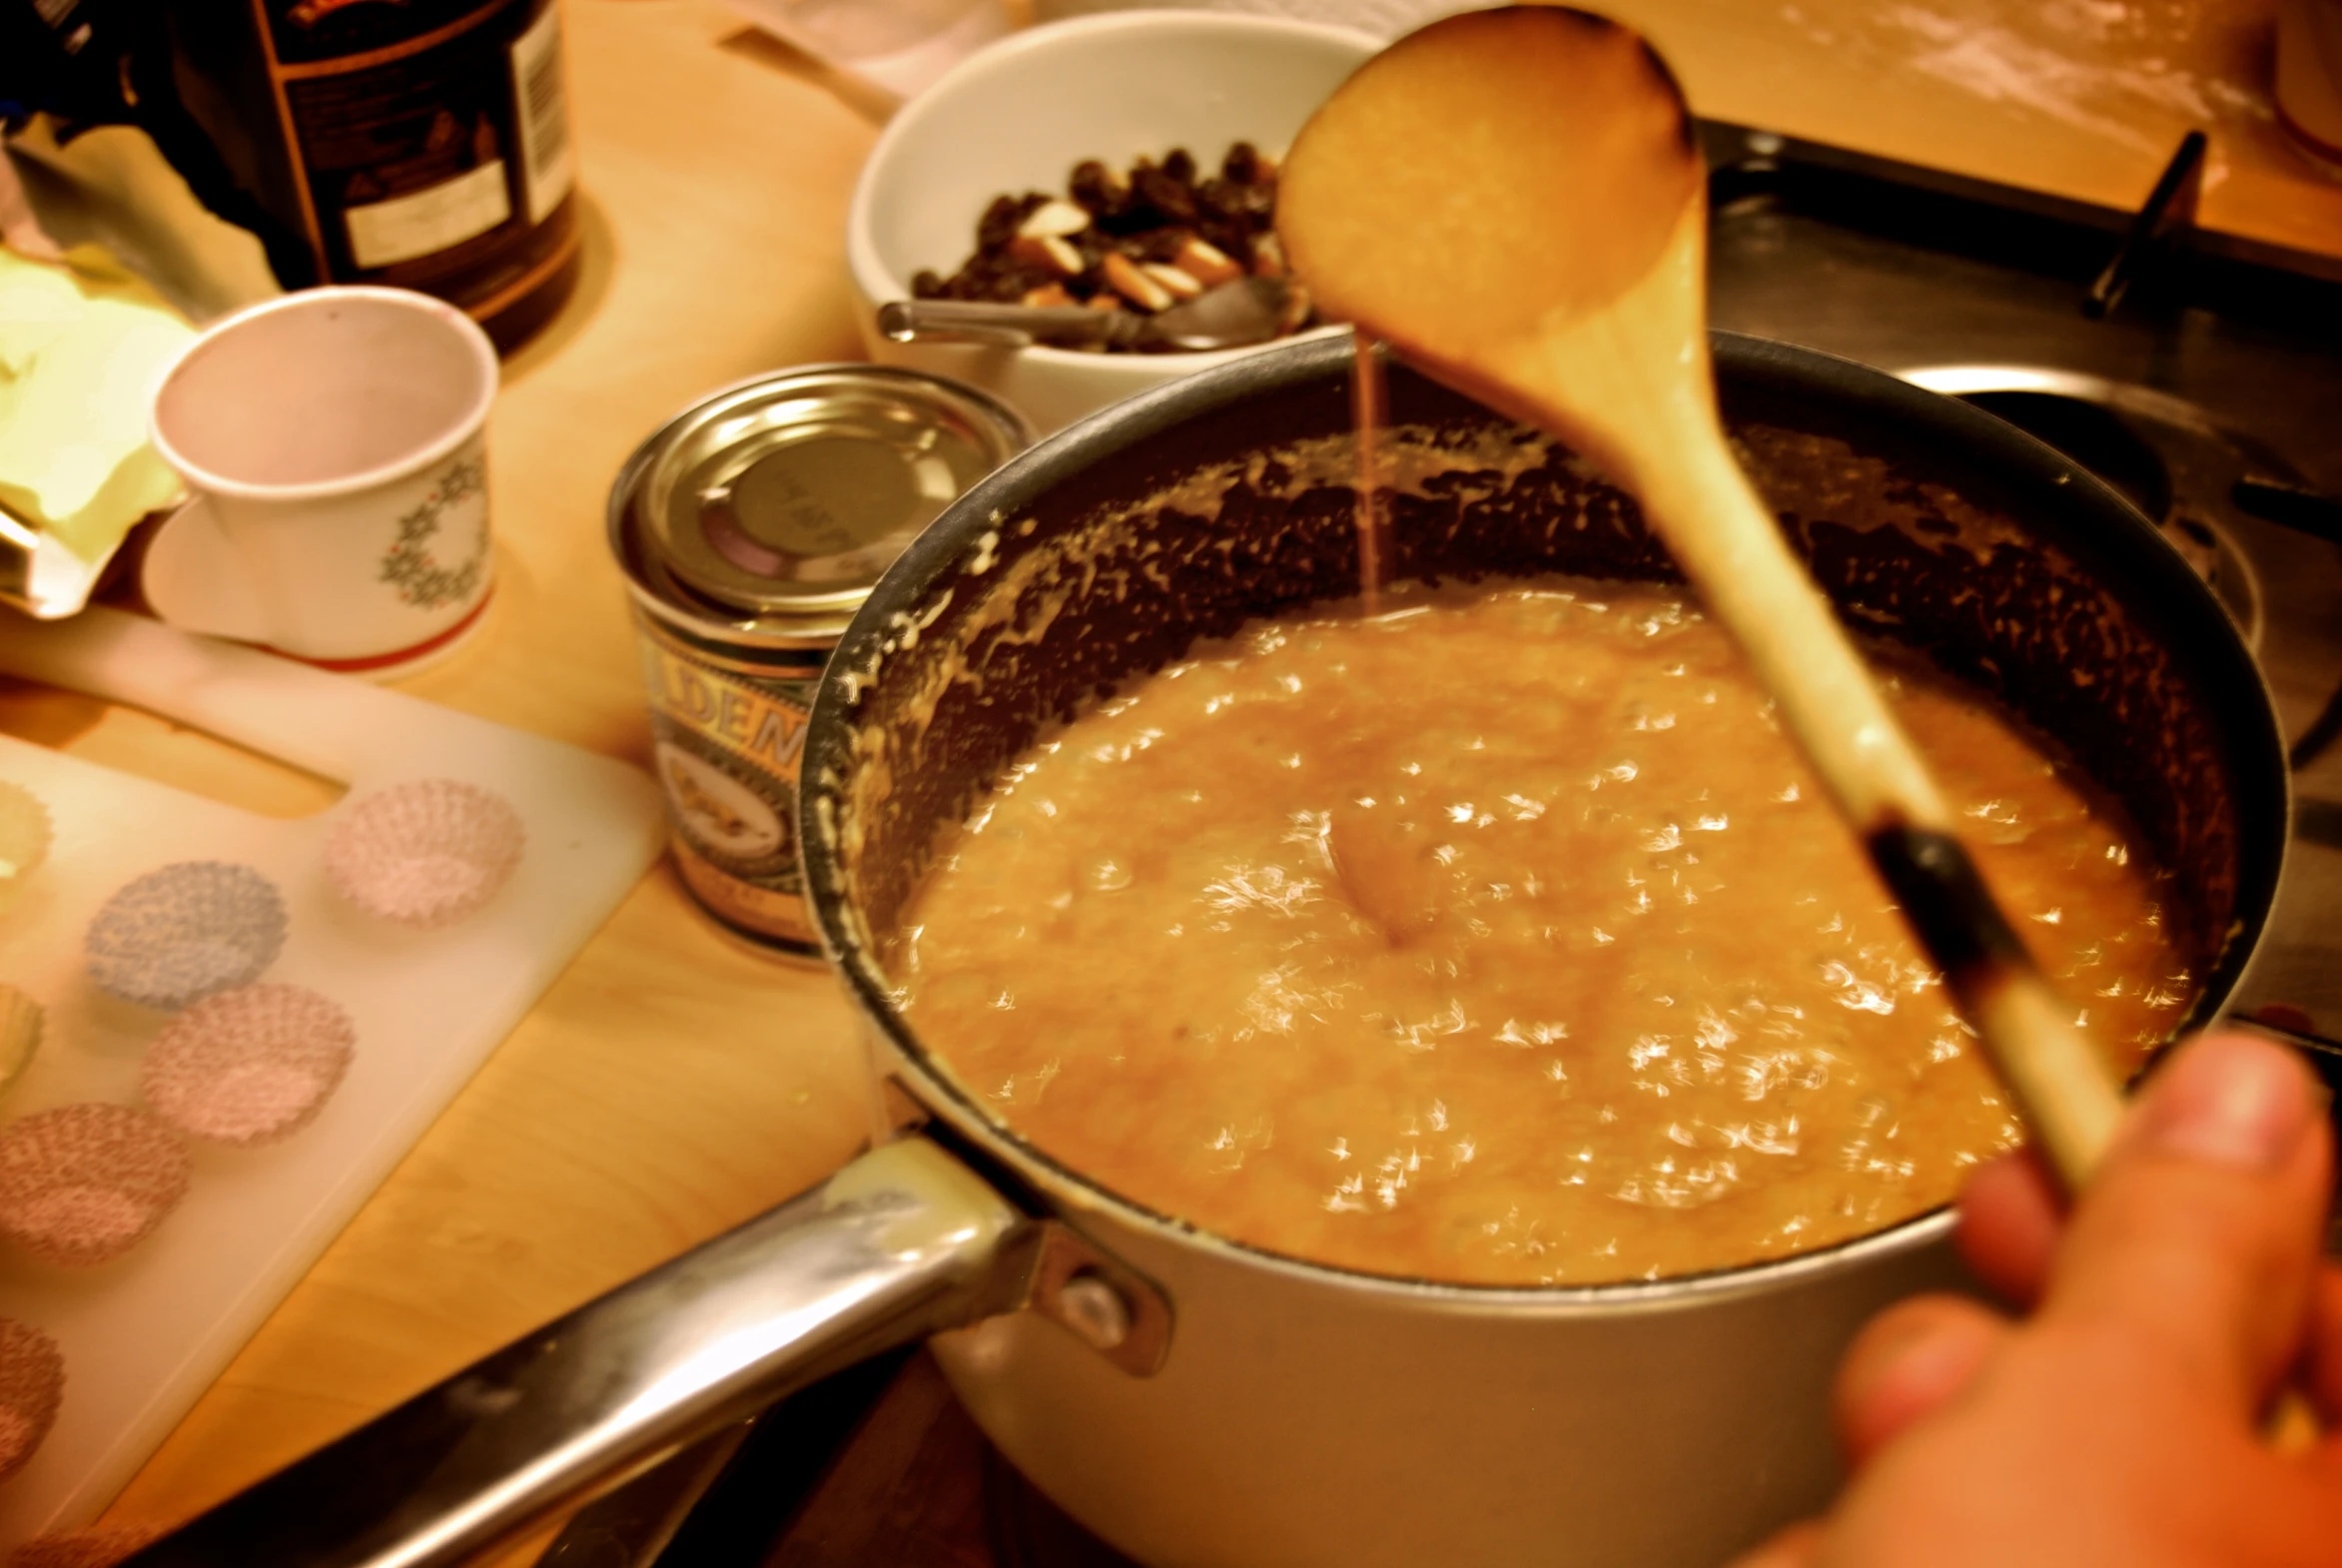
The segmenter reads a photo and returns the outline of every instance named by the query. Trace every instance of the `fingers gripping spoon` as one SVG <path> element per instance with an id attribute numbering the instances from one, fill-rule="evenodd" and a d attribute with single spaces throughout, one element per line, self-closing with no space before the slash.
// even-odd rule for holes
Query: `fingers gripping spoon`
<path id="1" fill-rule="evenodd" d="M 1718 415 L 1704 321 L 1705 182 L 1685 103 L 1665 65 L 1631 29 L 1573 9 L 1524 6 L 1451 16 L 1402 39 L 1361 67 L 1308 122 L 1283 166 L 1276 226 L 1289 260 L 1329 317 L 1351 321 L 1439 379 L 1570 443 L 1632 493 L 1712 612 L 1735 637 L 1843 816 L 1856 830 L 2064 1182 L 2077 1188 L 2107 1145 L 2120 1112 L 2119 1085 L 2030 960 L 1953 835 L 1952 816 L 1845 633 L 1732 456 Z"/>

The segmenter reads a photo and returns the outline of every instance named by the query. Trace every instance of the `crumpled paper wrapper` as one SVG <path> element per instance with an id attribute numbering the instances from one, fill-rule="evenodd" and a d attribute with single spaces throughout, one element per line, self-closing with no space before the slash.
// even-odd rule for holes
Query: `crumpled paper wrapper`
<path id="1" fill-rule="evenodd" d="M 181 482 L 148 443 L 147 420 L 153 387 L 196 336 L 149 286 L 93 247 L 78 247 L 57 263 L 43 263 L 0 249 L 0 505 L 48 533 L 87 562 L 100 562 L 141 518 L 178 498 Z"/>

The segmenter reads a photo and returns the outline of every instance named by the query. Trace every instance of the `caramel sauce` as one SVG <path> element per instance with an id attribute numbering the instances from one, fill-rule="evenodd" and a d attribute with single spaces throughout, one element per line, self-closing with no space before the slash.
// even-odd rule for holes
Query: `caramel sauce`
<path id="1" fill-rule="evenodd" d="M 1952 1198 L 1967 1167 L 2020 1137 L 2012 1114 L 1856 843 L 1837 820 L 1727 640 L 1676 588 L 1554 579 L 1490 592 L 1392 587 L 1376 615 L 1354 605 L 1252 627 L 1127 688 L 1032 750 L 975 810 L 915 898 L 891 964 L 913 1027 L 981 1102 L 1038 1147 L 1133 1201 L 1261 1248 L 1371 1272 L 1485 1283 L 1585 1282 L 1680 1275 L 1808 1249 L 1879 1228 Z M 2124 1072 L 2178 1023 L 2193 992 L 2124 830 L 2019 734 L 1958 692 L 1903 677 L 1893 707 L 1927 752 L 1994 892 L 2097 1046 Z"/>

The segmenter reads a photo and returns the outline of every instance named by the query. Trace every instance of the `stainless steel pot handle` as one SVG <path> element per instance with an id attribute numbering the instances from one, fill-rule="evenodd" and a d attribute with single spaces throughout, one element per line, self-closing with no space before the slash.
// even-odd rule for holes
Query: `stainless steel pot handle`
<path id="1" fill-rule="evenodd" d="M 835 1370 L 897 1344 L 1029 1304 L 1040 1306 L 1133 1371 L 1153 1370 L 1168 1343 L 1169 1311 L 1152 1287 L 1090 1253 L 1060 1225 L 1027 1217 L 958 1160 L 922 1138 L 875 1149 L 814 1189 L 541 1328 L 224 1503 L 129 1559 L 139 1567 L 414 1568 L 458 1562 L 521 1530 L 586 1491 L 637 1470 Z"/>

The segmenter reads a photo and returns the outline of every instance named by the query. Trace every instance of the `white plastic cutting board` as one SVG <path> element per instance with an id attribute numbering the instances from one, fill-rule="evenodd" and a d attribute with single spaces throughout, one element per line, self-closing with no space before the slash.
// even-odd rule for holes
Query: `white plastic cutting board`
<path id="1" fill-rule="evenodd" d="M 346 1079 L 316 1121 L 279 1145 L 250 1150 L 197 1146 L 187 1199 L 133 1251 L 93 1269 L 55 1268 L 0 1242 L 0 1313 L 37 1325 L 60 1343 L 68 1370 L 63 1411 L 29 1466 L 0 1485 L 0 1556 L 31 1535 L 85 1524 L 110 1500 L 653 861 L 663 838 L 656 786 L 632 766 L 364 683 L 101 608 L 46 626 L 0 610 L 0 670 L 142 707 L 350 786 L 342 803 L 308 820 L 264 818 L 0 735 L 0 778 L 28 787 L 48 806 L 57 834 L 50 854 L 0 920 L 0 979 L 31 994 L 48 1012 L 42 1050 L 23 1080 L 0 1097 L 0 1125 L 32 1112 L 88 1100 L 137 1103 L 140 1061 L 166 1016 L 100 994 L 83 972 L 82 935 L 101 904 L 127 881 L 172 861 L 215 859 L 247 863 L 277 884 L 289 910 L 289 939 L 262 979 L 303 984 L 340 1002 L 357 1024 L 357 1051 Z M 496 791 L 519 811 L 527 841 L 514 878 L 482 911 L 442 931 L 415 934 L 362 914 L 338 897 L 325 878 L 322 846 L 338 817 L 375 789 L 416 778 L 453 778 Z"/>

